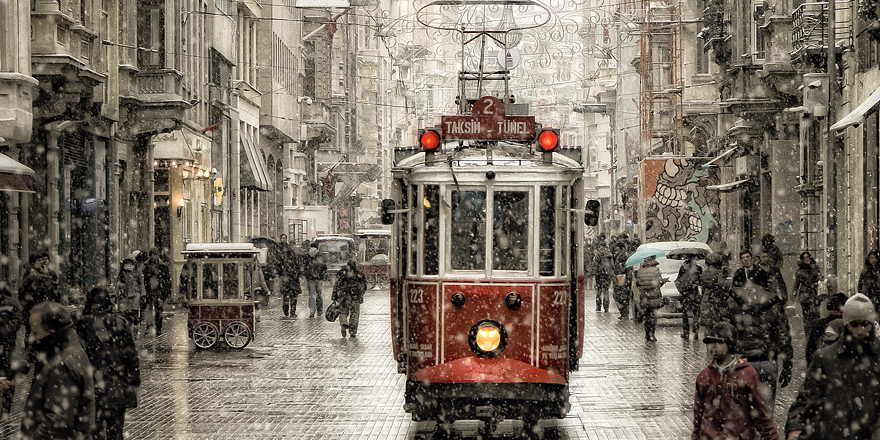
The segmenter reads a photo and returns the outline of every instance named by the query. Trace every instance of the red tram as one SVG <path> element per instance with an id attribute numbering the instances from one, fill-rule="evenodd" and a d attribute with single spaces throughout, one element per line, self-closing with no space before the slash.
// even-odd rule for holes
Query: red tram
<path id="1" fill-rule="evenodd" d="M 393 349 L 399 372 L 406 375 L 405 408 L 415 421 L 437 420 L 439 429 L 449 432 L 454 420 L 473 419 L 485 421 L 484 429 L 490 433 L 502 419 L 522 419 L 526 433 L 541 419 L 565 417 L 569 409 L 569 378 L 583 352 L 584 304 L 582 239 L 584 235 L 583 174 L 579 149 L 564 151 L 557 147 L 558 130 L 535 130 L 533 117 L 531 132 L 518 141 L 492 140 L 511 136 L 496 133 L 458 135 L 445 124 L 421 133 L 422 149 L 399 161 L 393 169 L 393 198 L 382 201 L 383 222 L 392 224 L 390 297 Z M 474 120 L 486 119 L 499 127 L 507 118 L 503 111 L 492 114 L 491 107 L 504 107 L 496 97 L 480 97 L 474 106 Z M 531 127 L 508 125 L 516 129 Z"/>

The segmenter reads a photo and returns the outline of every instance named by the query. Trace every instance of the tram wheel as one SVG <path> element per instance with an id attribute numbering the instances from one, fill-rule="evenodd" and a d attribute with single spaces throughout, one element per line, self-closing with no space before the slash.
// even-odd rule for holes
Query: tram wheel
<path id="1" fill-rule="evenodd" d="M 219 332 L 217 328 L 214 324 L 207 322 L 200 322 L 193 328 L 192 337 L 193 341 L 198 348 L 205 349 L 213 347 L 219 339 Z"/>
<path id="2" fill-rule="evenodd" d="M 240 322 L 231 322 L 226 328 L 224 332 L 224 340 L 229 347 L 236 349 L 242 349 L 248 345 L 251 339 L 252 334 L 248 326 Z"/>

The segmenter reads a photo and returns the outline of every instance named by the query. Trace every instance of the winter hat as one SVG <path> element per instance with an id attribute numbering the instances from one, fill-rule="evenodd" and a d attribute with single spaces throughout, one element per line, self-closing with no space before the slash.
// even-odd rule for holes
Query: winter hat
<path id="1" fill-rule="evenodd" d="M 848 299 L 848 297 L 843 293 L 839 292 L 830 296 L 826 304 L 826 310 L 831 311 L 840 311 Z"/>
<path id="2" fill-rule="evenodd" d="M 868 297 L 861 293 L 857 293 L 847 300 L 843 308 L 843 320 L 845 325 L 853 321 L 857 321 L 862 320 L 872 322 L 876 321 L 876 317 L 874 305 Z"/>
<path id="3" fill-rule="evenodd" d="M 732 324 L 725 322 L 721 322 L 714 325 L 707 333 L 703 340 L 705 344 L 712 343 L 723 342 L 727 344 L 729 352 L 733 352 L 737 342 L 737 337 L 738 337 L 736 328 Z"/>

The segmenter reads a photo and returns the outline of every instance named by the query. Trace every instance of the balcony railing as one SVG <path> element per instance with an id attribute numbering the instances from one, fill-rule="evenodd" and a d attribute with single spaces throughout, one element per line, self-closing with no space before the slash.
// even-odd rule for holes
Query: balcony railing
<path id="1" fill-rule="evenodd" d="M 804 3 L 794 10 L 792 14 L 792 45 L 791 58 L 795 61 L 802 59 L 806 55 L 813 54 L 826 50 L 828 41 L 828 10 L 829 2 Z M 853 31 L 851 14 L 852 0 L 834 1 L 835 11 L 835 21 L 834 28 L 836 45 L 848 47 L 852 45 Z"/>

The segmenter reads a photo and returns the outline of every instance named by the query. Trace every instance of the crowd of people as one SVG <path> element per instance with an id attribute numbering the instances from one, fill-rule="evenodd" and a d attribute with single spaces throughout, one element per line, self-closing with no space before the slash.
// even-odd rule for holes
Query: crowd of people
<path id="1" fill-rule="evenodd" d="M 857 294 L 831 293 L 811 253 L 806 251 L 799 254 L 791 292 L 782 274 L 783 254 L 772 235 L 765 235 L 756 259 L 749 248 L 739 253 L 739 266 L 731 275 L 730 258 L 721 253 L 695 254 L 684 257 L 675 281 L 681 300 L 682 338 L 698 337 L 700 326 L 708 329 L 703 340 L 713 361 L 696 378 L 692 439 L 696 440 L 745 439 L 880 439 L 880 332 L 877 307 L 880 302 L 880 252 L 870 251 L 859 279 Z M 623 321 L 629 318 L 631 302 L 636 322 L 644 322 L 646 342 L 655 342 L 656 310 L 667 305 L 659 290 L 667 280 L 660 273 L 656 256 L 647 256 L 638 264 L 628 267 L 625 263 L 637 250 L 639 243 L 623 234 L 609 239 L 601 234 L 591 246 L 586 271 L 596 279 L 596 312 L 609 312 L 609 289 L 612 293 Z M 795 308 L 800 305 L 808 366 L 803 383 L 787 414 L 774 414 L 777 387 L 786 387 L 791 383 L 794 353 L 787 309 Z M 783 417 L 785 434 L 777 432 L 773 420 Z"/>

